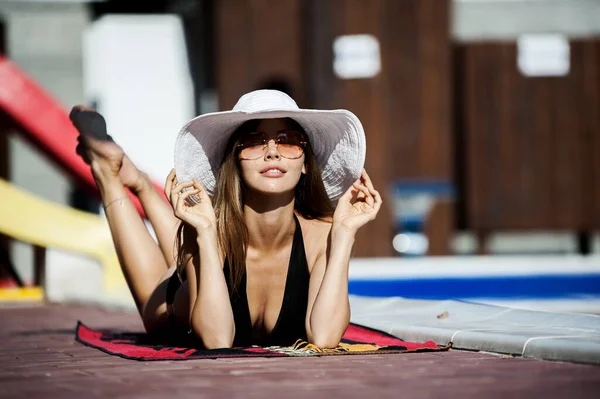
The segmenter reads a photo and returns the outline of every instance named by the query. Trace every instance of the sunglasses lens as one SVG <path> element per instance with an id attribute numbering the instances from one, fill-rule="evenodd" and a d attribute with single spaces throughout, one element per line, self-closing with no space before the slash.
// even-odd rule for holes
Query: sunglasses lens
<path id="1" fill-rule="evenodd" d="M 264 144 L 265 136 L 260 133 L 250 133 L 240 141 L 240 145 L 242 149 L 240 154 L 242 158 L 248 159 L 252 159 L 259 158 L 262 154 L 264 150 Z"/>
<path id="2" fill-rule="evenodd" d="M 297 158 L 301 156 L 303 152 L 305 144 L 304 138 L 301 133 L 294 131 L 285 131 L 287 132 L 282 132 L 278 135 L 279 143 L 279 151 L 282 156 L 288 158 Z"/>

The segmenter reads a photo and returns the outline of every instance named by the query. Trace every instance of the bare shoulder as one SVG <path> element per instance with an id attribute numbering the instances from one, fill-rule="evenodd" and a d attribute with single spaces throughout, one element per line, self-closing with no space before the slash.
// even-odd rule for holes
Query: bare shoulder
<path id="1" fill-rule="evenodd" d="M 321 220 L 319 219 L 306 219 L 299 215 L 298 216 L 302 230 L 306 256 L 310 272 L 311 271 L 317 260 L 321 255 L 325 253 L 327 249 L 328 239 L 331 230 L 332 224 L 331 218 Z"/>

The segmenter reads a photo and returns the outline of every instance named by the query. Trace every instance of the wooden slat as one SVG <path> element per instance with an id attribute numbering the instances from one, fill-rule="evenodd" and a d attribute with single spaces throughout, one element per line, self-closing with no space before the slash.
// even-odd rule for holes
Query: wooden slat
<path id="1" fill-rule="evenodd" d="M 595 153 L 589 148 L 598 142 L 600 100 L 597 88 L 600 69 L 597 53 L 598 44 L 593 40 L 571 41 L 571 71 L 566 77 L 525 77 L 517 69 L 516 43 L 481 43 L 461 44 L 455 54 L 463 60 L 456 64 L 465 70 L 457 75 L 464 79 L 465 85 L 457 88 L 461 104 L 461 114 L 466 159 L 460 180 L 465 184 L 467 226 L 480 231 L 511 229 L 552 229 L 590 231 L 598 219 L 595 201 L 598 168 Z"/>
<path id="2" fill-rule="evenodd" d="M 600 156 L 597 155 L 600 148 L 600 40 L 596 40 L 591 43 L 587 43 L 582 50 L 584 59 L 582 66 L 581 82 L 583 95 L 578 98 L 578 109 L 584 110 L 585 114 L 590 116 L 581 120 L 584 145 L 582 153 L 583 165 L 584 191 L 585 195 L 582 199 L 582 208 L 583 218 L 588 231 L 598 231 L 600 227 Z"/>
<path id="3" fill-rule="evenodd" d="M 215 7 L 216 31 L 216 62 L 215 74 L 219 99 L 220 110 L 231 109 L 241 94 L 249 90 L 252 86 L 251 48 L 248 42 L 250 35 L 250 22 L 248 16 L 248 8 L 244 1 L 236 0 L 225 0 L 216 2 Z"/>
<path id="4" fill-rule="evenodd" d="M 600 66 L 600 40 L 596 40 L 593 49 L 590 49 L 593 61 L 587 66 L 592 70 L 585 75 L 593 77 L 588 80 L 589 86 L 586 86 L 586 99 L 590 99 L 588 107 L 590 114 L 588 129 L 589 144 L 587 148 L 587 156 L 591 171 L 590 182 L 590 201 L 586 204 L 586 208 L 592 210 L 589 220 L 590 226 L 596 231 L 600 229 L 600 157 L 597 149 L 600 148 Z M 596 65 L 596 68 L 592 68 L 591 65 Z"/>
<path id="5" fill-rule="evenodd" d="M 384 73 L 370 79 L 334 80 L 337 84 L 337 104 L 344 108 L 348 108 L 360 118 L 364 126 L 367 140 L 367 154 L 365 167 L 373 181 L 374 185 L 381 190 L 385 203 L 379 218 L 365 226 L 358 233 L 355 247 L 357 256 L 391 255 L 393 253 L 391 244 L 393 235 L 391 217 L 393 213 L 391 208 L 392 202 L 384 186 L 391 180 L 386 167 L 389 163 L 386 148 L 387 143 L 390 139 L 388 121 L 385 106 L 385 98 L 382 94 L 386 83 Z M 337 1 L 337 9 L 341 9 L 343 18 L 340 29 L 335 35 L 369 33 L 380 39 L 383 35 L 382 29 L 385 25 L 385 1 L 381 0 L 367 2 Z"/>
<path id="6" fill-rule="evenodd" d="M 289 83 L 294 98 L 302 107 L 306 102 L 306 91 L 303 78 L 304 74 L 302 57 L 303 35 L 301 28 L 303 17 L 300 0 L 225 0 L 216 2 L 215 12 L 217 23 L 216 33 L 217 37 L 216 65 L 217 85 L 221 110 L 230 109 L 242 94 L 263 87 L 265 83 L 277 79 L 282 79 Z"/>

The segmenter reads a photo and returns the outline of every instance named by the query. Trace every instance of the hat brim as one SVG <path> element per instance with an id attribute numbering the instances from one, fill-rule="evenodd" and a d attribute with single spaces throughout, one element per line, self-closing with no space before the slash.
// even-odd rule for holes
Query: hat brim
<path id="1" fill-rule="evenodd" d="M 300 110 L 265 110 L 258 112 L 226 111 L 206 114 L 194 118 L 183 127 L 179 133 L 175 145 L 174 165 L 179 181 L 189 181 L 196 179 L 203 184 L 211 196 L 214 192 L 216 179 L 228 140 L 233 132 L 244 122 L 255 119 L 292 118 L 302 126 L 308 136 L 312 148 L 322 172 L 322 177 L 327 194 L 331 200 L 335 201 L 346 191 L 361 174 L 365 162 L 366 150 L 364 130 L 358 118 L 348 110 Z"/>

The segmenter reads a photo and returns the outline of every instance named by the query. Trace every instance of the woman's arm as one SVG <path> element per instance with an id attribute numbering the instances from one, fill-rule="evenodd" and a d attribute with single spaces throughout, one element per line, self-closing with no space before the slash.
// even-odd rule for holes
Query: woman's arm
<path id="1" fill-rule="evenodd" d="M 193 267 L 186 266 L 187 271 L 193 270 L 193 274 L 188 275 L 190 287 L 190 297 L 195 296 L 195 300 L 191 308 L 190 321 L 193 333 L 200 338 L 206 348 L 210 349 L 228 347 L 232 346 L 235 333 L 234 317 L 229 298 L 229 294 L 223 271 L 223 260 L 219 248 L 216 227 L 216 220 L 211 201 L 204 188 L 198 181 L 176 184 L 169 193 L 175 216 L 196 229 L 199 254 L 192 256 Z M 199 203 L 192 205 L 185 199 L 191 195 L 198 195 Z M 194 188 L 186 192 L 182 192 L 185 187 Z"/>
<path id="2" fill-rule="evenodd" d="M 309 341 L 320 347 L 333 347 L 337 346 L 350 321 L 350 310 L 348 294 L 348 271 L 352 248 L 357 230 L 365 224 L 376 217 L 382 203 L 380 195 L 374 188 L 364 169 L 361 178 L 354 183 L 340 199 L 333 217 L 333 222 L 330 234 L 329 245 L 318 258 L 311 274 L 309 288 L 309 298 L 306 321 L 306 329 Z"/>
<path id="3" fill-rule="evenodd" d="M 194 264 L 197 295 L 191 313 L 191 326 L 194 333 L 200 338 L 207 349 L 231 347 L 235 336 L 235 327 L 233 313 L 229 298 L 229 294 L 223 271 L 223 261 L 219 253 L 216 229 L 214 227 L 198 231 L 199 261 Z"/>
<path id="4" fill-rule="evenodd" d="M 325 250 L 318 258 L 311 273 L 309 288 L 309 297 L 306 322 L 306 329 L 309 342 L 324 348 L 337 346 L 350 321 L 350 308 L 348 296 L 348 266 L 354 239 L 354 233 L 337 227 L 332 229 L 330 236 L 330 250 Z"/>

